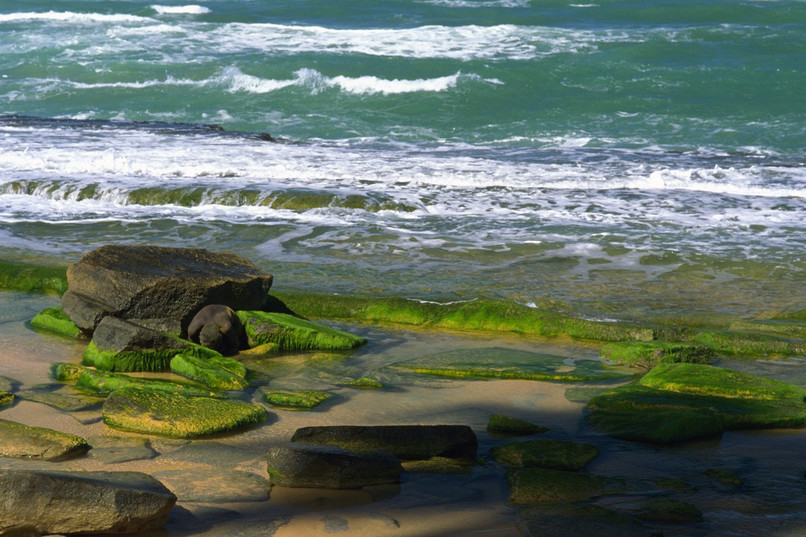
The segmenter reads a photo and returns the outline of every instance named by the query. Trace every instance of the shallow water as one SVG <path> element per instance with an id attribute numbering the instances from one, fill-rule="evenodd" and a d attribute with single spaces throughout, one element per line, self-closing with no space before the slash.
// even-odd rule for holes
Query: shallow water
<path id="1" fill-rule="evenodd" d="M 67 413 L 31 400 L 20 400 L 0 411 L 0 417 L 81 435 L 97 446 L 87 457 L 59 463 L 35 463 L 0 458 L 0 467 L 39 464 L 49 468 L 131 470 L 171 476 L 165 472 L 241 471 L 265 478 L 265 452 L 271 445 L 286 442 L 297 428 L 310 425 L 355 424 L 453 423 L 471 425 L 480 439 L 480 457 L 487 460 L 489 448 L 507 441 L 489 435 L 485 428 L 490 415 L 500 412 L 550 427 L 548 437 L 596 444 L 602 454 L 586 469 L 592 473 L 623 478 L 631 484 L 631 493 L 600 498 L 594 503 L 623 510 L 634 509 L 642 498 L 661 496 L 690 502 L 703 511 L 705 523 L 693 525 L 655 525 L 668 536 L 793 537 L 806 531 L 805 430 L 791 430 L 726 433 L 721 439 L 663 448 L 611 439 L 590 428 L 583 419 L 584 404 L 567 400 L 564 395 L 566 388 L 586 385 L 519 381 L 466 381 L 387 373 L 383 390 L 368 391 L 337 387 L 334 382 L 376 372 L 388 364 L 458 348 L 475 349 L 501 347 L 589 359 L 595 357 L 596 350 L 571 342 L 479 337 L 418 331 L 411 332 L 355 325 L 346 328 L 371 338 L 368 345 L 350 356 L 317 358 L 288 356 L 272 360 L 270 384 L 306 385 L 332 391 L 337 396 L 313 411 L 270 410 L 271 416 L 263 425 L 239 433 L 190 442 L 118 432 L 103 426 L 97 407 Z M 242 537 L 346 534 L 433 536 L 474 535 L 519 536 L 517 508 L 508 503 L 504 469 L 490 461 L 475 467 L 470 475 L 405 474 L 399 487 L 378 487 L 357 491 L 331 491 L 272 488 L 269 500 L 225 501 L 226 493 L 213 487 L 207 492 L 224 494 L 224 498 L 212 502 L 180 500 L 165 531 L 157 535 L 184 537 L 193 535 Z M 84 346 L 30 330 L 25 324 L 37 311 L 58 303 L 57 297 L 0 292 L 0 346 L 0 374 L 19 381 L 18 391 L 54 392 L 48 369 L 54 361 L 79 361 Z M 108 463 L 103 450 L 121 439 L 148 438 L 152 453 L 127 462 Z M 793 365 L 748 361 L 722 364 L 806 384 L 806 379 L 790 378 Z M 712 469 L 730 472 L 742 481 L 736 488 L 704 473 Z M 666 488 L 656 485 L 659 479 L 679 480 L 679 487 Z M 72 395 L 69 387 L 54 391 Z"/>

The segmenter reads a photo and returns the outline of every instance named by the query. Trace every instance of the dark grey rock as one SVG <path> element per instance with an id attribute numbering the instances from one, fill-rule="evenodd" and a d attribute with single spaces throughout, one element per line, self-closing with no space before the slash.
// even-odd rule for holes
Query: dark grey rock
<path id="1" fill-rule="evenodd" d="M 176 497 L 158 481 L 152 477 L 138 472 L 66 472 L 23 470 L 0 470 L 0 488 L 3 492 L 3 499 L 0 503 L 0 529 L 24 525 L 33 526 L 42 534 L 99 533 L 136 533 L 159 528 L 167 523 L 169 513 L 176 501 Z"/>
<path id="2" fill-rule="evenodd" d="M 136 323 L 107 315 L 101 320 L 94 331 L 92 339 L 96 346 L 100 349 L 118 352 L 137 350 L 166 349 L 181 349 L 190 346 L 177 339 Z"/>
<path id="3" fill-rule="evenodd" d="M 299 428 L 292 437 L 292 442 L 336 446 L 352 452 L 382 452 L 390 454 L 402 460 L 423 460 L 438 457 L 474 462 L 478 448 L 477 437 L 470 427 L 463 425 L 382 425 L 380 426 L 318 426 Z"/>
<path id="4" fill-rule="evenodd" d="M 260 309 L 266 304 L 273 277 L 234 253 L 215 253 L 201 249 L 170 248 L 151 246 L 108 245 L 87 253 L 67 270 L 68 290 L 62 298 L 63 310 L 77 326 L 88 333 L 93 332 L 103 318 L 110 315 L 124 319 L 178 319 L 183 327 L 187 326 L 194 315 L 206 304 L 224 304 L 236 310 Z"/>
<path id="5" fill-rule="evenodd" d="M 353 489 L 367 486 L 399 483 L 401 471 L 400 460 L 389 455 L 358 455 L 334 448 L 289 446 L 271 448 L 267 453 L 268 471 L 273 485 L 292 487 L 338 489 Z"/>

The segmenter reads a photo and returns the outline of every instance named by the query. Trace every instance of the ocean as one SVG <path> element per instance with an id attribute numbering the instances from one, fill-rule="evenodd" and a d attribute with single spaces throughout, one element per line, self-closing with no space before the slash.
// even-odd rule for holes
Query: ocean
<path id="1" fill-rule="evenodd" d="M 606 319 L 714 319 L 761 316 L 803 306 L 806 295 L 806 225 L 806 3 L 800 0 L 716 1 L 551 0 L 237 1 L 171 2 L 79 0 L 0 1 L 0 257 L 66 265 L 100 244 L 117 243 L 196 247 L 239 253 L 275 275 L 275 289 L 409 297 L 426 300 L 464 300 L 489 296 Z"/>

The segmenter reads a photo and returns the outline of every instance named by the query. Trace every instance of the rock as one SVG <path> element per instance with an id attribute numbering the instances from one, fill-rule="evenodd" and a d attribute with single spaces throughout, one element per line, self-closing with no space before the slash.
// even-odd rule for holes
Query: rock
<path id="1" fill-rule="evenodd" d="M 806 427 L 806 389 L 762 376 L 700 364 L 674 363 L 658 365 L 638 381 L 612 389 L 592 398 L 588 406 L 591 412 L 587 417 L 598 428 L 610 435 L 618 438 L 656 443 L 675 443 L 693 439 L 719 436 L 725 430 L 791 427 Z"/>
<path id="2" fill-rule="evenodd" d="M 103 407 L 103 420 L 108 426 L 128 431 L 179 438 L 195 438 L 234 430 L 260 423 L 268 417 L 266 410 L 260 406 L 232 400 L 188 395 L 144 388 L 131 387 L 114 391 L 107 399 Z"/>
<path id="3" fill-rule="evenodd" d="M 266 403 L 274 407 L 296 410 L 308 410 L 317 406 L 331 397 L 331 394 L 326 392 L 307 390 L 275 390 L 268 388 L 261 388 L 261 392 Z"/>
<path id="4" fill-rule="evenodd" d="M 565 503 L 555 503 L 523 508 L 519 513 L 521 521 L 520 527 L 527 537 L 559 537 L 582 536 L 613 537 L 659 537 L 659 533 L 652 529 L 644 526 L 639 522 L 625 514 L 616 512 L 597 505 L 587 504 L 578 505 Z"/>
<path id="5" fill-rule="evenodd" d="M 44 534 L 65 533 L 137 533 L 162 527 L 167 523 L 169 514 L 177 499 L 157 480 L 145 474 L 134 472 L 75 472 L 0 470 L 0 488 L 3 492 L 3 500 L 0 504 L 0 529 L 22 525 L 34 525 L 36 530 Z"/>
<path id="6" fill-rule="evenodd" d="M 226 356 L 236 354 L 245 346 L 246 338 L 242 323 L 233 309 L 221 304 L 212 304 L 204 307 L 193 317 L 188 328 L 188 339 L 194 342 L 215 350 Z"/>
<path id="7" fill-rule="evenodd" d="M 14 394 L 3 391 L 0 391 L 0 408 L 1 408 L 8 405 L 12 403 L 15 397 Z"/>
<path id="8" fill-rule="evenodd" d="M 154 477 L 160 480 L 174 492 L 180 501 L 217 503 L 238 502 L 263 501 L 268 500 L 270 485 L 269 480 L 250 472 L 234 470 L 223 468 L 195 468 L 187 470 L 168 470 L 156 473 Z"/>
<path id="9" fill-rule="evenodd" d="M 296 447 L 273 447 L 267 453 L 268 472 L 274 485 L 290 487 L 345 489 L 359 488 L 374 485 L 394 484 L 399 482 L 401 470 L 399 459 L 388 455 L 361 455 L 350 453 L 334 448 L 306 448 Z"/>
<path id="10" fill-rule="evenodd" d="M 352 452 L 384 452 L 403 460 L 421 460 L 441 457 L 473 462 L 477 454 L 478 444 L 476 436 L 470 427 L 462 425 L 384 425 L 380 426 L 316 426 L 297 429 L 291 441 L 313 444 L 324 444 L 337 446 Z"/>
<path id="11" fill-rule="evenodd" d="M 128 375 L 103 371 L 81 366 L 83 369 L 76 379 L 75 386 L 83 391 L 95 393 L 101 396 L 106 396 L 117 390 L 133 387 L 138 388 L 146 388 L 152 390 L 181 393 L 198 396 L 213 396 L 213 392 L 197 385 L 184 384 L 165 379 L 133 377 Z"/>
<path id="12" fill-rule="evenodd" d="M 81 332 L 79 328 L 70 320 L 61 307 L 50 307 L 37 314 L 30 322 L 31 326 L 38 330 L 44 331 L 71 338 L 76 338 L 80 336 Z"/>
<path id="13" fill-rule="evenodd" d="M 183 327 L 187 326 L 194 315 L 206 304 L 224 304 L 236 310 L 260 309 L 266 304 L 268 292 L 272 283 L 272 276 L 263 272 L 250 262 L 235 254 L 215 253 L 201 249 L 170 248 L 151 246 L 110 245 L 93 250 L 69 267 L 67 273 L 68 289 L 62 299 L 62 307 L 71 320 L 81 329 L 91 333 L 104 317 L 111 315 L 123 319 L 171 318 L 180 320 Z"/>
<path id="14" fill-rule="evenodd" d="M 238 311 L 237 313 L 245 329 L 250 347 L 273 343 L 278 344 L 280 350 L 350 350 L 358 347 L 368 342 L 365 338 L 318 324 L 284 313 L 272 313 L 257 311 Z"/>
<path id="15" fill-rule="evenodd" d="M 594 446 L 582 443 L 549 439 L 537 439 L 520 442 L 513 442 L 506 445 L 496 447 L 491 450 L 492 458 L 498 463 L 516 467 L 537 467 L 561 470 L 579 470 L 583 468 L 591 461 L 599 455 L 599 450 Z"/>
<path id="16" fill-rule="evenodd" d="M 168 371 L 170 361 L 177 353 L 190 347 L 190 343 L 181 340 L 129 321 L 110 316 L 106 316 L 100 321 L 93 334 L 92 339 L 83 356 L 83 363 L 103 370 L 128 372 L 137 371 Z"/>
<path id="17" fill-rule="evenodd" d="M 177 374 L 201 383 L 215 390 L 239 390 L 245 388 L 249 383 L 246 379 L 246 368 L 236 360 L 222 356 L 213 356 L 202 358 L 188 354 L 180 353 L 173 358 L 170 363 L 170 370 Z"/>
<path id="18" fill-rule="evenodd" d="M 625 486 L 623 482 L 619 480 L 577 472 L 538 468 L 524 468 L 508 471 L 507 480 L 510 487 L 510 503 L 517 504 L 571 503 L 585 501 L 598 496 L 623 492 Z"/>
<path id="19" fill-rule="evenodd" d="M 151 459 L 157 456 L 157 452 L 152 448 L 150 442 L 147 438 L 139 437 L 111 437 L 105 436 L 90 439 L 92 446 L 89 456 L 107 464 L 112 464 L 138 460 L 142 460 Z"/>
<path id="20" fill-rule="evenodd" d="M 77 436 L 45 428 L 33 427 L 11 421 L 0 419 L 0 456 L 7 457 L 52 460 L 60 460 L 83 455 L 89 450 L 89 446 L 85 439 Z"/>
<path id="21" fill-rule="evenodd" d="M 500 436 L 524 436 L 546 432 L 548 431 L 548 428 L 520 419 L 497 414 L 490 417 L 487 427 L 488 432 Z"/>
<path id="22" fill-rule="evenodd" d="M 600 353 L 602 359 L 608 361 L 631 367 L 635 367 L 648 370 L 662 363 L 691 363 L 710 364 L 715 358 L 715 353 L 711 348 L 701 345 L 682 343 L 654 342 L 612 342 L 603 346 Z"/>
<path id="23" fill-rule="evenodd" d="M 642 504 L 640 508 L 632 513 L 635 517 L 648 522 L 658 522 L 670 524 L 694 524 L 703 522 L 703 516 L 700 510 L 693 505 L 688 503 L 666 498 L 657 498 L 648 500 Z"/>

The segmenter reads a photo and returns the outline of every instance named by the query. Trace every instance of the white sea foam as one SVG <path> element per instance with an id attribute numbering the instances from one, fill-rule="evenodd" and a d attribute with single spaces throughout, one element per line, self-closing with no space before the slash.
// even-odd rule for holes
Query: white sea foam
<path id="1" fill-rule="evenodd" d="M 452 75 L 428 79 L 403 80 L 397 79 L 388 80 L 372 76 L 348 77 L 340 75 L 333 77 L 326 76 L 316 70 L 307 68 L 296 71 L 294 78 L 281 80 L 267 79 L 245 74 L 235 67 L 228 67 L 220 77 L 230 85 L 230 91 L 236 92 L 241 91 L 253 93 L 267 93 L 293 86 L 305 87 L 316 93 L 327 88 L 337 88 L 347 93 L 363 95 L 374 94 L 381 94 L 385 95 L 418 92 L 441 92 L 455 87 L 462 76 L 468 79 L 481 79 L 475 75 L 463 75 L 458 72 Z"/>
<path id="2" fill-rule="evenodd" d="M 149 6 L 160 15 L 169 14 L 185 14 L 198 15 L 212 13 L 209 8 L 199 5 L 195 5 L 190 5 L 175 6 L 155 5 Z"/>
<path id="3" fill-rule="evenodd" d="M 57 12 L 52 10 L 45 12 L 20 12 L 0 14 L 0 23 L 10 22 L 33 21 L 74 23 L 124 23 L 131 24 L 156 22 L 156 20 L 151 18 L 133 15 L 121 14 L 86 13 L 68 12 Z"/>

